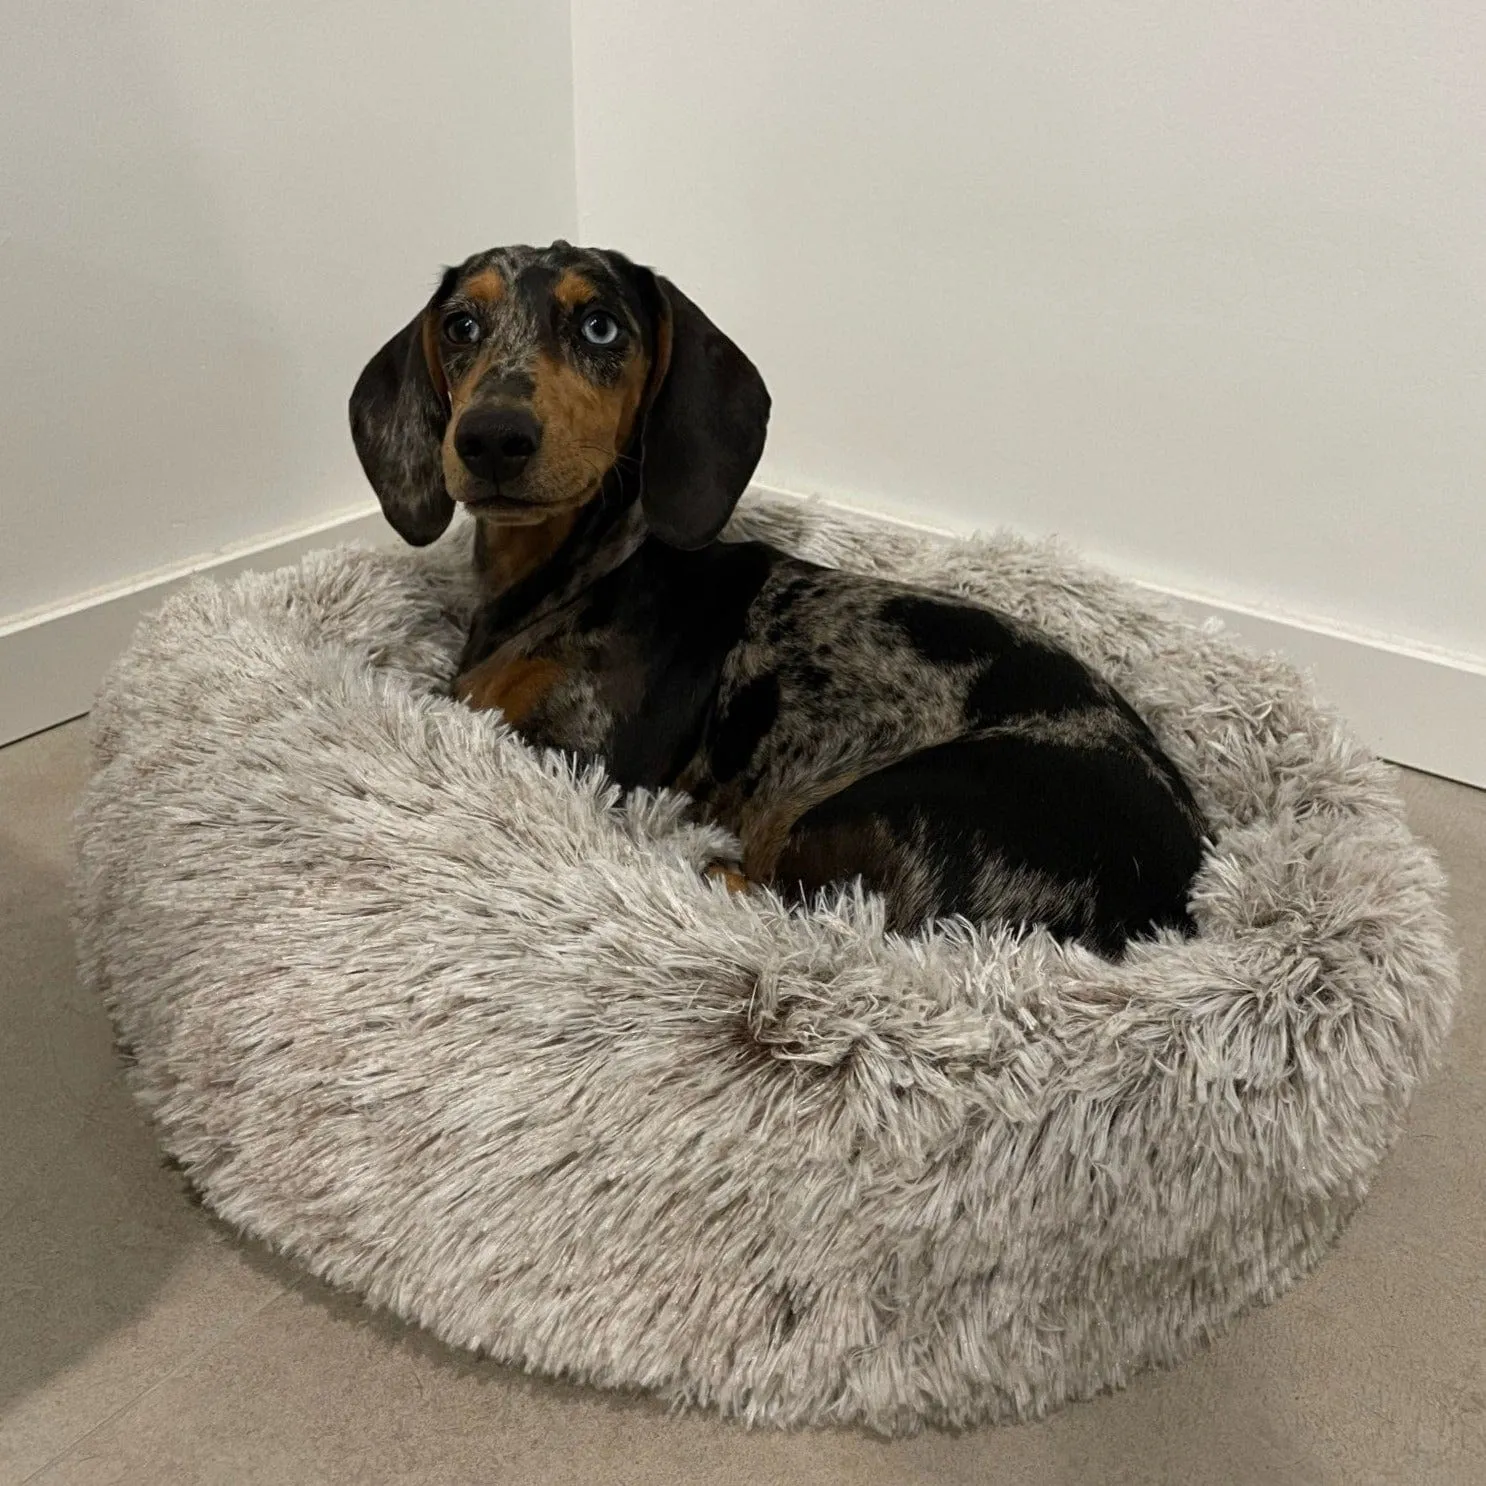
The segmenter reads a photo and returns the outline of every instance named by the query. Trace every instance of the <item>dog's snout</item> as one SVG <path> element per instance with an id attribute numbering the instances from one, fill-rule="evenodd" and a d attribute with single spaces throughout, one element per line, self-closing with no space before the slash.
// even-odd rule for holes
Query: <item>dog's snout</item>
<path id="1" fill-rule="evenodd" d="M 498 484 L 515 481 L 541 444 L 542 426 L 528 411 L 516 408 L 470 410 L 460 419 L 455 433 L 454 448 L 468 470 L 479 479 Z"/>

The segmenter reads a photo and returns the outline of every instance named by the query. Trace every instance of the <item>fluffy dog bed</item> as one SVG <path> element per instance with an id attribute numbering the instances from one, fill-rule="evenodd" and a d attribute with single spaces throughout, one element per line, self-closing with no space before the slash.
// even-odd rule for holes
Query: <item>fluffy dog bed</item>
<path id="1" fill-rule="evenodd" d="M 96 770 L 81 810 L 78 915 L 84 976 L 107 1000 L 160 1138 L 213 1210 L 326 1278 L 463 1346 L 521 1366 L 781 1424 L 858 1421 L 881 1431 L 1035 1414 L 1179 1357 L 1249 1306 L 1280 1295 L 1327 1250 L 1357 1205 L 1444 1037 L 1457 981 L 1434 859 L 1408 833 L 1388 777 L 1279 660 L 1255 658 L 1052 549 L 1008 538 L 955 545 L 783 504 L 752 503 L 735 525 L 813 558 L 976 597 L 1042 624 L 1118 683 L 1189 776 L 1218 838 L 1196 886 L 1197 939 L 1136 945 L 1118 965 L 1034 934 L 1019 940 L 949 925 L 909 941 L 884 936 L 877 905 L 850 892 L 805 914 L 701 879 L 720 842 L 672 797 L 619 799 L 603 777 L 530 752 L 491 714 L 474 714 L 444 697 L 469 600 L 460 540 L 420 554 L 335 551 L 225 588 L 201 581 L 148 620 L 109 677 L 94 715 Z"/>

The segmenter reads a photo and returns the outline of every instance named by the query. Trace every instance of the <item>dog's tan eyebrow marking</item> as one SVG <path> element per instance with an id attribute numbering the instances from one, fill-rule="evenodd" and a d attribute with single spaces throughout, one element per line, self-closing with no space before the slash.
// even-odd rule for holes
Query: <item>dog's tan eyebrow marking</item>
<path id="1" fill-rule="evenodd" d="M 460 291 L 465 297 L 489 304 L 497 303 L 506 293 L 506 284 L 502 275 L 494 268 L 486 268 L 475 275 L 462 286 Z"/>
<path id="2" fill-rule="evenodd" d="M 597 297 L 597 291 L 589 280 L 576 271 L 568 270 L 560 278 L 553 290 L 554 299 L 565 309 L 571 311 L 590 299 Z"/>

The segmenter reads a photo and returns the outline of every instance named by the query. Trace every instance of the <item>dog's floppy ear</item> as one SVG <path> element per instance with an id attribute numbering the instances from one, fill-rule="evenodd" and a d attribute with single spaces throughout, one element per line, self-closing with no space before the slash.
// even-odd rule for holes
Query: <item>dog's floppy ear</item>
<path id="1" fill-rule="evenodd" d="M 375 354 L 358 378 L 350 398 L 350 422 L 357 455 L 391 525 L 410 544 L 423 547 L 446 531 L 455 510 L 447 490 L 441 462 L 441 445 L 449 415 L 448 393 L 435 347 L 430 342 L 433 326 L 432 312 L 445 291 L 442 284 L 428 307 Z"/>
<path id="2" fill-rule="evenodd" d="M 688 550 L 704 545 L 721 530 L 746 487 L 764 448 L 770 401 L 762 376 L 743 353 L 698 307 L 667 280 L 640 269 L 642 287 L 651 307 L 655 344 L 641 439 L 642 506 L 651 530 L 668 544 Z"/>

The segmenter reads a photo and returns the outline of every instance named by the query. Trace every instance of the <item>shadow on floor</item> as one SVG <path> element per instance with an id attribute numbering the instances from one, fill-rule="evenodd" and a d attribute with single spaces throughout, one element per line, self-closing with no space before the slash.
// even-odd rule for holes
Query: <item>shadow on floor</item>
<path id="1" fill-rule="evenodd" d="M 202 1222 L 182 1198 L 179 1182 L 162 1168 L 151 1134 L 126 1091 L 106 1012 L 77 986 L 65 866 L 24 839 L 32 812 L 8 798 L 0 827 L 0 1078 L 0 1338 L 0 1406 L 41 1384 L 147 1309 L 186 1247 L 202 1242 Z"/>

